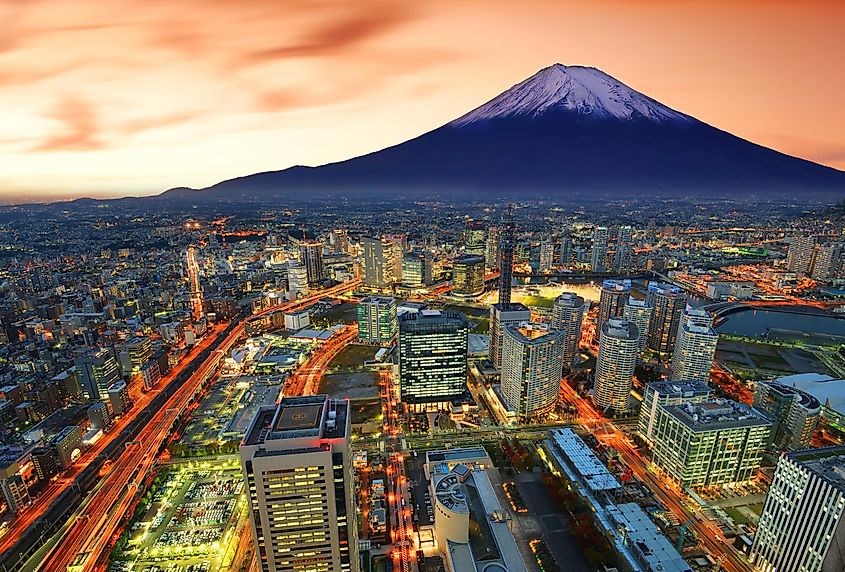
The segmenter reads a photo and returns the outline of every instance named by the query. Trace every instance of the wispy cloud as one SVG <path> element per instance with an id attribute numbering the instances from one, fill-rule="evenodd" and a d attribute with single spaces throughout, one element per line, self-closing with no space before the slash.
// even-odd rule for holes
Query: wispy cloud
<path id="1" fill-rule="evenodd" d="M 95 113 L 90 104 L 76 96 L 66 96 L 59 101 L 47 115 L 62 125 L 54 133 L 50 134 L 40 143 L 31 150 L 38 152 L 67 151 L 89 151 L 103 148 L 104 144 L 100 138 L 100 131 Z"/>

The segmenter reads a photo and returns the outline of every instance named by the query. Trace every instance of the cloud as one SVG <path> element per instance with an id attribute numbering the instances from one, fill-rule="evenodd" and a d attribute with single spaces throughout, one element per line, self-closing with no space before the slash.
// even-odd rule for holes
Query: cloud
<path id="1" fill-rule="evenodd" d="M 173 114 L 142 117 L 127 121 L 120 127 L 120 131 L 128 135 L 135 135 L 147 131 L 179 124 L 189 121 L 197 117 L 200 114 L 189 112 L 178 112 Z"/>
<path id="2" fill-rule="evenodd" d="M 90 104 L 80 98 L 73 96 L 67 96 L 58 102 L 51 112 L 47 116 L 63 124 L 63 128 L 57 132 L 50 135 L 32 149 L 32 151 L 39 152 L 68 151 L 86 151 L 100 149 L 105 146 L 100 138 L 100 131 L 95 111 Z"/>

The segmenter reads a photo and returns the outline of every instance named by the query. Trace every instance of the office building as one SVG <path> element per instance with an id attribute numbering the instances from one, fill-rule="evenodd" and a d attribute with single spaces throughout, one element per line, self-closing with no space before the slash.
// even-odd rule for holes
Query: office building
<path id="1" fill-rule="evenodd" d="M 453 262 L 453 294 L 460 297 L 470 298 L 479 296 L 483 293 L 484 289 L 485 266 L 484 257 L 476 255 L 465 255 L 460 257 Z"/>
<path id="2" fill-rule="evenodd" d="M 392 287 L 402 281 L 402 263 L 403 259 L 402 242 L 398 237 L 389 237 L 385 236 L 380 238 L 366 237 L 361 238 L 363 269 L 362 275 L 363 285 L 367 287 L 379 289 Z"/>
<path id="3" fill-rule="evenodd" d="M 710 380 L 710 374 L 719 336 L 711 327 L 697 325 L 691 321 L 686 321 L 680 328 L 672 358 L 671 367 L 671 379 L 678 380 L 688 380 L 706 382 Z"/>
<path id="4" fill-rule="evenodd" d="M 348 229 L 336 229 L 331 232 L 330 239 L 334 253 L 339 254 L 349 254 L 349 246 Z"/>
<path id="5" fill-rule="evenodd" d="M 839 242 L 830 242 L 822 245 L 818 247 L 813 261 L 811 279 L 821 282 L 828 283 L 842 275 L 843 257 L 843 244 Z"/>
<path id="6" fill-rule="evenodd" d="M 567 367 L 572 365 L 579 353 L 579 347 L 585 304 L 584 298 L 572 292 L 564 292 L 555 299 L 552 311 L 552 328 L 563 332 L 562 347 L 562 357 L 563 365 Z"/>
<path id="7" fill-rule="evenodd" d="M 599 226 L 594 229 L 592 239 L 592 244 L 590 268 L 595 273 L 602 273 L 607 272 L 608 244 L 608 231 L 607 227 Z"/>
<path id="8" fill-rule="evenodd" d="M 797 451 L 780 457 L 764 506 L 750 552 L 750 558 L 754 572 L 839 572 L 845 569 L 845 516 L 845 446 Z"/>
<path id="9" fill-rule="evenodd" d="M 289 261 L 287 265 L 288 288 L 295 296 L 299 296 L 308 292 L 308 276 L 306 267 L 302 263 L 295 261 Z"/>
<path id="10" fill-rule="evenodd" d="M 503 308 L 507 308 L 511 303 L 511 298 L 513 275 L 513 259 L 515 244 L 515 236 L 516 228 L 513 220 L 507 218 L 503 223 L 500 229 L 499 256 L 498 267 L 500 274 L 498 303 Z"/>
<path id="11" fill-rule="evenodd" d="M 43 481 L 49 481 L 54 476 L 59 473 L 59 464 L 55 453 L 50 447 L 44 446 L 34 448 L 31 456 L 36 473 L 39 479 Z"/>
<path id="12" fill-rule="evenodd" d="M 75 425 L 71 425 L 65 427 L 58 433 L 49 440 L 48 445 L 54 452 L 59 463 L 62 469 L 66 469 L 72 465 L 81 453 L 83 432 L 79 426 Z"/>
<path id="13" fill-rule="evenodd" d="M 599 350 L 596 364 L 592 400 L 600 410 L 614 414 L 627 414 L 629 410 L 629 402 L 638 352 L 639 334 L 636 324 L 622 318 L 609 318 L 602 326 L 600 333 Z"/>
<path id="14" fill-rule="evenodd" d="M 562 374 L 563 339 L 564 331 L 553 329 L 547 324 L 524 322 L 516 326 L 505 326 L 504 331 L 501 376 L 501 391 L 507 406 L 521 420 L 526 420 L 554 409 L 558 399 Z"/>
<path id="15" fill-rule="evenodd" d="M 759 467 L 771 433 L 771 422 L 762 415 L 744 404 L 726 400 L 711 400 L 706 402 L 663 406 L 653 425 L 653 462 L 681 487 L 702 487 L 731 484 L 751 480 Z"/>
<path id="16" fill-rule="evenodd" d="M 391 343 L 395 338 L 397 331 L 397 310 L 395 298 L 370 296 L 363 299 L 359 302 L 357 309 L 358 331 L 358 339 L 365 343 L 382 345 Z"/>
<path id="17" fill-rule="evenodd" d="M 111 406 L 112 414 L 116 416 L 125 414 L 131 407 L 132 403 L 128 386 L 125 381 L 121 380 L 109 387 L 108 392 L 109 401 Z"/>
<path id="18" fill-rule="evenodd" d="M 678 287 L 666 284 L 651 283 L 648 288 L 646 300 L 652 308 L 652 315 L 650 320 L 647 347 L 659 354 L 666 355 L 670 354 L 674 349 L 683 310 L 686 304 L 687 294 Z"/>
<path id="19" fill-rule="evenodd" d="M 309 286 L 315 287 L 325 280 L 324 271 L 322 245 L 319 241 L 305 241 L 299 244 L 300 260 L 306 270 L 307 281 Z"/>
<path id="20" fill-rule="evenodd" d="M 403 255 L 402 266 L 402 281 L 403 285 L 413 288 L 421 288 L 429 285 L 433 282 L 432 273 L 432 256 L 428 251 L 416 250 L 407 253 Z"/>
<path id="21" fill-rule="evenodd" d="M 505 305 L 499 304 L 491 304 L 490 311 L 489 334 L 490 338 L 489 351 L 489 357 L 494 366 L 497 370 L 501 370 L 502 358 L 502 348 L 504 332 L 505 327 L 517 325 L 523 322 L 530 321 L 531 317 L 531 312 L 524 304 L 514 303 Z"/>
<path id="22" fill-rule="evenodd" d="M 793 236 L 789 245 L 787 256 L 787 270 L 802 276 L 808 275 L 811 268 L 816 240 L 814 236 L 806 235 L 801 236 Z"/>
<path id="23" fill-rule="evenodd" d="M 616 272 L 625 273 L 633 270 L 634 264 L 633 239 L 633 230 L 631 226 L 619 226 L 618 235 L 614 257 L 614 269 Z"/>
<path id="24" fill-rule="evenodd" d="M 487 230 L 487 234 L 484 257 L 488 268 L 491 271 L 499 269 L 499 251 L 500 235 L 499 228 L 490 226 Z"/>
<path id="25" fill-rule="evenodd" d="M 356 572 L 359 568 L 358 543 L 350 439 L 350 413 L 348 400 L 336 400 L 323 395 L 303 397 L 285 397 L 278 404 L 261 406 L 246 433 L 240 447 L 240 455 L 246 486 L 250 521 L 260 569 L 264 572 L 288 572 L 317 570 L 329 572 Z"/>
<path id="26" fill-rule="evenodd" d="M 573 244 L 571 236 L 568 234 L 564 234 L 561 238 L 560 242 L 559 257 L 560 264 L 565 267 L 571 266 L 573 257 Z"/>
<path id="27" fill-rule="evenodd" d="M 420 312 L 403 314 L 399 320 L 399 375 L 401 400 L 412 410 L 450 408 L 452 403 L 464 399 L 466 392 L 468 336 L 469 322 L 464 314 L 432 310 L 421 310 Z"/>
<path id="28" fill-rule="evenodd" d="M 107 349 L 92 350 L 87 353 L 76 358 L 75 363 L 81 385 L 88 398 L 92 400 L 106 399 L 108 388 L 120 378 L 120 373 L 118 364 Z"/>
<path id="29" fill-rule="evenodd" d="M 753 406 L 756 410 L 764 414 L 773 422 L 772 443 L 776 449 L 789 451 L 811 447 L 812 437 L 818 423 L 821 412 L 821 404 L 817 398 L 803 390 L 773 381 L 758 381 L 755 388 Z"/>
<path id="30" fill-rule="evenodd" d="M 639 332 L 639 340 L 638 345 L 640 353 L 645 349 L 652 313 L 652 308 L 646 300 L 634 299 L 629 297 L 623 308 L 622 317 L 636 324 Z"/>
<path id="31" fill-rule="evenodd" d="M 129 363 L 129 370 L 127 374 L 140 372 L 141 368 L 151 359 L 153 350 L 152 345 L 152 340 L 148 337 L 134 336 L 126 341 L 124 345 L 124 349 L 127 355 Z"/>
<path id="32" fill-rule="evenodd" d="M 548 238 L 540 243 L 539 252 L 539 271 L 542 273 L 550 272 L 555 263 L 555 243 Z"/>
<path id="33" fill-rule="evenodd" d="M 670 405 L 678 405 L 688 403 L 696 404 L 711 400 L 712 390 L 707 384 L 699 381 L 691 381 L 677 380 L 675 381 L 663 381 L 646 384 L 640 409 L 638 423 L 638 431 L 641 437 L 649 444 L 653 443 L 653 432 L 655 423 L 662 411 L 662 407 Z"/>
<path id="34" fill-rule="evenodd" d="M 610 318 L 623 316 L 625 305 L 629 298 L 631 286 L 631 281 L 627 280 L 620 282 L 613 280 L 605 280 L 602 284 L 599 307 L 596 322 L 596 331 L 599 331 L 603 323 Z"/>
<path id="35" fill-rule="evenodd" d="M 483 222 L 479 221 L 467 221 L 464 231 L 463 237 L 464 247 L 464 253 L 468 255 L 475 255 L 483 258 L 486 250 L 485 229 Z"/>
<path id="36" fill-rule="evenodd" d="M 111 417 L 107 403 L 101 401 L 93 404 L 88 408 L 87 413 L 92 429 L 105 430 L 111 425 Z"/>

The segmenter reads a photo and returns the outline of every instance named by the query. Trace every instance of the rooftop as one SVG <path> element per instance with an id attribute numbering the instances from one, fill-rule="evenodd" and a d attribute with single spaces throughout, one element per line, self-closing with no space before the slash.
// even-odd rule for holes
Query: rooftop
<path id="1" fill-rule="evenodd" d="M 648 383 L 647 389 L 655 392 L 664 397 L 694 397 L 704 395 L 708 395 L 713 391 L 706 383 L 698 381 L 678 380 L 664 381 Z"/>
<path id="2" fill-rule="evenodd" d="M 845 414 L 845 379 L 836 379 L 826 374 L 812 373 L 806 373 L 787 376 L 779 378 L 776 381 L 781 384 L 797 388 L 807 392 L 817 398 L 820 403 L 841 414 Z"/>
<path id="3" fill-rule="evenodd" d="M 840 490 L 845 491 L 845 445 L 832 447 L 805 450 L 788 454 L 789 458 L 797 462 L 810 471 Z"/>
<path id="4" fill-rule="evenodd" d="M 578 435 L 571 428 L 554 429 L 550 433 L 553 444 L 564 455 L 571 466 L 577 472 L 584 483 L 593 491 L 615 490 L 621 488 L 621 485 Z"/>
<path id="5" fill-rule="evenodd" d="M 619 531 L 623 533 L 627 544 L 636 559 L 648 570 L 659 570 L 663 572 L 691 572 L 691 568 L 665 536 L 658 530 L 654 523 L 644 511 L 636 503 L 626 503 L 607 507 L 607 512 Z"/>
<path id="6" fill-rule="evenodd" d="M 505 326 L 505 331 L 512 337 L 518 341 L 525 344 L 539 344 L 555 340 L 563 336 L 564 332 L 552 329 L 549 324 L 543 323 L 527 322 L 522 322 L 517 326 Z"/>
<path id="7" fill-rule="evenodd" d="M 344 400 L 331 399 L 324 395 L 284 398 L 277 404 L 260 407 L 244 438 L 243 445 L 260 445 L 270 441 L 280 441 L 288 439 L 315 438 L 336 438 L 345 436 L 348 413 L 348 402 Z"/>
<path id="8" fill-rule="evenodd" d="M 694 431 L 699 432 L 762 426 L 768 426 L 772 424 L 764 416 L 745 404 L 724 399 L 717 399 L 696 404 L 688 403 L 680 405 L 664 406 L 663 411 L 675 418 Z"/>
<path id="9" fill-rule="evenodd" d="M 610 318 L 603 323 L 601 328 L 603 335 L 607 335 L 616 338 L 631 340 L 639 340 L 639 330 L 634 322 L 621 318 Z"/>

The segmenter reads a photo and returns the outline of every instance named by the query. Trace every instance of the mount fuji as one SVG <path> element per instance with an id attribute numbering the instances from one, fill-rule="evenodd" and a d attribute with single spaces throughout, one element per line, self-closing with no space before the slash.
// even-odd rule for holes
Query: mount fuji
<path id="1" fill-rule="evenodd" d="M 752 193 L 762 197 L 798 193 L 845 194 L 845 172 L 784 154 L 739 138 L 666 106 L 594 68 L 556 64 L 542 70 L 456 120 L 406 142 L 356 158 L 319 167 L 300 166 L 227 180 L 200 191 L 184 188 L 172 189 L 159 196 L 195 201 L 218 200 L 275 201 L 290 197 L 308 198 L 316 193 L 360 197 L 403 196 L 413 198 L 436 196 L 455 199 L 491 196 L 563 198 L 567 197 L 662 196 L 719 196 Z"/>

